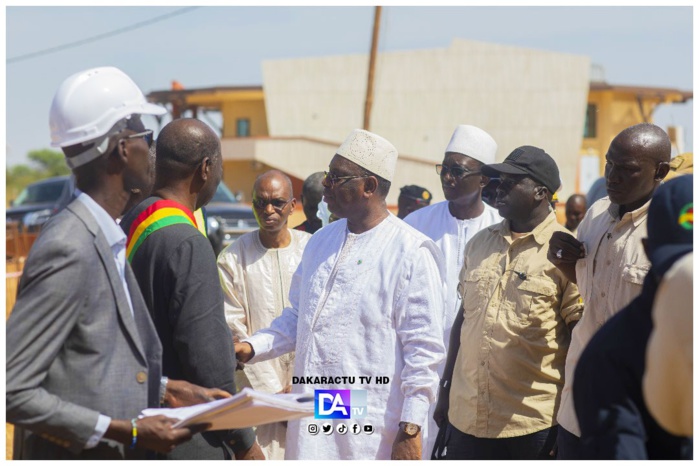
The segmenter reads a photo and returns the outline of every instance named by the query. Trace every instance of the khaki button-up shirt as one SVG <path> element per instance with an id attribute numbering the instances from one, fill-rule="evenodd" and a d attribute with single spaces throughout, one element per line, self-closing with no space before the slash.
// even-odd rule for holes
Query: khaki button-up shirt
<path id="1" fill-rule="evenodd" d="M 556 222 L 555 213 L 551 214 L 530 233 L 513 239 L 507 220 L 479 232 L 466 247 L 464 266 L 461 272 L 459 290 L 463 295 L 464 322 L 461 331 L 461 343 L 455 366 L 450 393 L 449 421 L 460 431 L 481 438 L 502 438 L 520 436 L 546 429 L 553 425 L 564 378 L 564 363 L 571 335 L 566 325 L 581 318 L 583 307 L 577 286 L 569 281 L 547 258 L 548 244 L 553 232 L 566 230 Z"/>
<path id="2" fill-rule="evenodd" d="M 634 211 L 625 213 L 623 217 L 619 218 L 619 206 L 611 203 L 607 197 L 596 202 L 589 210 L 578 228 L 577 238 L 584 244 L 587 256 L 576 263 L 576 278 L 585 306 L 585 313 L 574 331 L 566 362 L 566 379 L 557 420 L 562 427 L 580 437 L 580 432 L 574 407 L 572 390 L 574 373 L 579 357 L 594 334 L 607 320 L 631 302 L 641 292 L 643 281 L 650 268 L 650 263 L 642 247 L 641 238 L 647 236 L 647 214 L 650 201 Z"/>

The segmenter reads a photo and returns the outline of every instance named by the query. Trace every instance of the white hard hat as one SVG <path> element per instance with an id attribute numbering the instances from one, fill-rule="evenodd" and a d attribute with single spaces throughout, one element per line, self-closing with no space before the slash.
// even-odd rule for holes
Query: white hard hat
<path id="1" fill-rule="evenodd" d="M 129 76 L 115 67 L 100 67 L 79 72 L 67 78 L 59 87 L 52 102 L 49 121 L 51 134 L 51 146 L 56 147 L 64 147 L 87 142 L 95 142 L 99 139 L 105 139 L 112 134 L 122 130 L 124 126 L 117 124 L 125 121 L 132 115 L 140 115 L 144 114 L 159 115 L 166 113 L 166 108 L 147 102 L 142 92 Z M 84 158 L 78 165 L 86 163 L 100 155 L 106 148 L 106 144 L 101 144 L 104 148 L 92 157 Z M 75 165 L 70 163 L 72 157 L 67 160 L 74 169 Z"/>

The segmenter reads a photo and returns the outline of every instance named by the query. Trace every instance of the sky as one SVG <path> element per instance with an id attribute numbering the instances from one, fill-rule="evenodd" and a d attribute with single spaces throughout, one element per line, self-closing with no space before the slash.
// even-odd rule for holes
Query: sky
<path id="1" fill-rule="evenodd" d="M 262 84 L 262 60 L 369 53 L 374 10 L 372 6 L 338 7 L 314 6 L 211 6 L 192 9 L 154 23 L 151 19 L 181 11 L 184 6 L 113 7 L 79 6 L 64 7 L 8 6 L 5 11 L 6 29 L 6 60 L 146 22 L 147 26 L 51 54 L 6 63 L 6 164 L 26 163 L 26 152 L 49 147 L 48 113 L 53 95 L 61 81 L 75 72 L 97 66 L 113 65 L 125 71 L 146 92 L 169 89 L 174 78 L 187 88 Z M 603 67 L 605 80 L 611 84 L 693 89 L 693 60 L 692 48 L 693 12 L 690 6 L 650 7 L 646 6 L 588 7 L 555 6 L 495 7 L 459 6 L 438 7 L 418 6 L 388 6 L 383 8 L 379 51 L 389 51 L 448 47 L 453 38 L 459 38 L 590 56 L 591 62 Z M 683 125 L 685 150 L 693 150 L 692 123 L 693 101 L 686 104 L 660 107 L 653 116 L 657 125 Z"/>

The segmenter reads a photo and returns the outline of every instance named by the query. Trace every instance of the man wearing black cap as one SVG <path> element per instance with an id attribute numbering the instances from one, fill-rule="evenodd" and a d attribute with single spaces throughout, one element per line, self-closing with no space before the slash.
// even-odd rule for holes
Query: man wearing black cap
<path id="1" fill-rule="evenodd" d="M 432 199 L 432 195 L 427 189 L 417 185 L 407 185 L 400 188 L 400 194 L 398 198 L 398 218 L 403 219 L 411 213 L 424 207 L 429 206 Z"/>
<path id="2" fill-rule="evenodd" d="M 643 239 L 643 247 L 651 262 L 651 268 L 644 281 L 641 294 L 609 320 L 592 338 L 579 359 L 575 373 L 574 401 L 581 432 L 581 459 L 622 459 L 631 460 L 654 459 L 692 459 L 692 441 L 688 438 L 675 436 L 664 430 L 651 416 L 643 398 L 642 385 L 648 341 L 653 325 L 651 313 L 659 282 L 674 263 L 692 250 L 693 224 L 682 220 L 688 209 L 693 209 L 692 174 L 672 180 L 657 189 L 648 209 L 648 237 Z M 684 292 L 691 293 L 691 288 Z"/>
<path id="3" fill-rule="evenodd" d="M 559 426 L 558 459 L 579 459 L 582 453 L 580 449 L 580 431 L 575 414 L 573 386 L 575 369 L 579 356 L 592 337 L 606 321 L 640 294 L 644 278 L 651 266 L 643 250 L 641 239 L 646 236 L 648 207 L 653 194 L 669 171 L 671 144 L 668 135 L 658 126 L 643 123 L 626 128 L 613 139 L 606 155 L 605 177 L 608 195 L 592 205 L 579 225 L 575 237 L 566 232 L 554 232 L 549 247 L 549 258 L 569 279 L 577 284 L 585 305 L 585 312 L 574 332 L 568 353 L 565 369 L 565 382 L 557 419 Z"/>
<path id="4" fill-rule="evenodd" d="M 504 221 L 480 231 L 467 245 L 459 286 L 463 304 L 452 329 L 449 352 L 435 415 L 448 410 L 447 459 L 549 459 L 556 437 L 555 416 L 563 384 L 563 370 L 570 337 L 570 328 L 582 315 L 582 305 L 576 285 L 547 260 L 548 243 L 553 232 L 565 230 L 558 223 L 549 203 L 553 192 L 560 185 L 558 167 L 553 159 L 541 149 L 531 146 L 516 148 L 501 164 L 486 165 L 481 169 L 484 176 L 500 178 L 495 205 Z"/>

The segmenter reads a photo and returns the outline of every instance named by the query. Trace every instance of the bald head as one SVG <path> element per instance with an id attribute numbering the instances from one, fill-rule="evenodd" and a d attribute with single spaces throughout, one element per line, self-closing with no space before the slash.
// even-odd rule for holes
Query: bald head
<path id="1" fill-rule="evenodd" d="M 656 163 L 661 162 L 669 162 L 671 159 L 671 142 L 666 132 L 661 128 L 655 125 L 647 123 L 641 123 L 625 129 L 616 136 L 612 142 L 613 147 L 615 145 L 621 150 Z"/>
<path id="2" fill-rule="evenodd" d="M 565 206 L 566 226 L 570 231 L 574 231 L 578 226 L 586 214 L 587 208 L 586 196 L 579 194 L 573 194 L 568 199 Z"/>
<path id="3" fill-rule="evenodd" d="M 269 170 L 256 178 L 253 188 L 253 196 L 258 193 L 263 189 L 272 184 L 280 186 L 281 194 L 287 199 L 293 198 L 293 187 L 290 178 L 284 173 L 278 170 Z"/>
<path id="4" fill-rule="evenodd" d="M 608 196 L 611 202 L 620 206 L 620 215 L 635 210 L 647 202 L 651 198 L 653 193 L 668 173 L 671 156 L 671 144 L 668 136 L 660 127 L 645 123 L 632 126 L 619 133 L 612 142 L 606 154 L 605 177 Z"/>
<path id="5" fill-rule="evenodd" d="M 180 179 L 190 176 L 201 162 L 207 157 L 213 161 L 217 161 L 221 156 L 219 139 L 215 132 L 206 124 L 196 119 L 184 118 L 174 120 L 163 128 L 158 137 L 156 147 L 156 173 L 158 178 L 165 176 L 175 179 Z"/>

